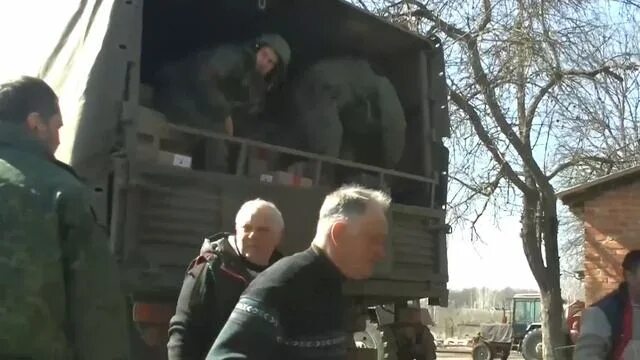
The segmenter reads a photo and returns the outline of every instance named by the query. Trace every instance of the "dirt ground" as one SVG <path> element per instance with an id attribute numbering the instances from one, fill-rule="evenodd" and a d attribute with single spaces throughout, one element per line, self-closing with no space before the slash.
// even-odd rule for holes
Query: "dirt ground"
<path id="1" fill-rule="evenodd" d="M 463 352 L 450 352 L 438 351 L 437 354 L 437 359 L 458 360 L 471 360 L 471 356 L 470 352 L 465 353 Z M 510 356 L 509 355 L 509 360 L 523 360 L 522 356 L 516 352 L 512 352 Z"/>

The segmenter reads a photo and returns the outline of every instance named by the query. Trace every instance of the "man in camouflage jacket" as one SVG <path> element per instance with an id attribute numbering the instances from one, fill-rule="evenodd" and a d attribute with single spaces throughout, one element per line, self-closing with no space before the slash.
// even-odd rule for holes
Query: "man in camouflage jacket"
<path id="1" fill-rule="evenodd" d="M 97 228 L 90 208 L 88 191 L 68 166 L 56 160 L 53 155 L 59 143 L 59 129 L 62 124 L 56 93 L 40 79 L 23 77 L 18 80 L 0 85 L 0 359 L 65 360 L 110 360 L 127 359 L 129 355 L 125 300 L 106 237 Z"/>
<path id="2" fill-rule="evenodd" d="M 287 42 L 278 34 L 263 34 L 247 45 L 226 44 L 195 52 L 176 62 L 165 64 L 158 73 L 156 84 L 157 90 L 156 105 L 167 117 L 171 122 L 225 134 L 247 137 L 248 122 L 252 122 L 262 112 L 267 91 L 283 79 L 291 56 L 291 50 Z M 210 169 L 225 167 L 226 145 L 212 140 L 198 145 L 192 150 L 195 166 Z M 199 160 L 199 153 L 203 153 L 203 160 Z"/>
<path id="3" fill-rule="evenodd" d="M 216 131 L 223 130 L 229 135 L 233 135 L 233 111 L 243 109 L 254 114 L 261 109 L 267 89 L 282 80 L 291 57 L 291 51 L 287 42 L 278 34 L 263 34 L 248 45 L 226 44 L 196 52 L 176 62 L 164 65 L 159 72 L 157 82 L 157 106 L 166 114 L 170 121 Z"/>

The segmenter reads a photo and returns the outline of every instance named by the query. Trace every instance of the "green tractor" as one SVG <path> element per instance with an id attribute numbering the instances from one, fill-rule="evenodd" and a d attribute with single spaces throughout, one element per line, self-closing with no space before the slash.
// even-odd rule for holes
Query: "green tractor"
<path id="1" fill-rule="evenodd" d="M 502 324 L 483 324 L 479 333 L 473 340 L 472 360 L 488 360 L 496 358 L 507 360 L 512 349 L 520 352 L 525 360 L 542 360 L 542 354 L 541 304 L 539 294 L 518 294 L 513 297 L 511 307 L 511 321 L 507 324 L 505 315 Z"/>
<path id="2" fill-rule="evenodd" d="M 538 294 L 516 294 L 512 301 L 512 318 L 511 325 L 513 333 L 513 348 L 521 352 L 524 359 L 527 360 L 542 359 L 541 302 Z"/>
<path id="3" fill-rule="evenodd" d="M 518 294 L 513 297 L 511 304 L 511 321 L 507 322 L 506 310 L 501 324 L 489 324 L 481 325 L 481 331 L 473 340 L 472 359 L 477 360 L 486 360 L 498 358 L 506 360 L 512 350 L 519 351 L 525 360 L 542 360 L 543 355 L 541 315 L 542 309 L 539 294 Z M 564 320 L 565 330 L 567 338 L 567 346 L 557 347 L 554 351 L 566 351 L 570 355 L 579 334 L 581 322 L 581 315 L 586 306 L 583 301 L 575 301 L 565 307 Z"/>

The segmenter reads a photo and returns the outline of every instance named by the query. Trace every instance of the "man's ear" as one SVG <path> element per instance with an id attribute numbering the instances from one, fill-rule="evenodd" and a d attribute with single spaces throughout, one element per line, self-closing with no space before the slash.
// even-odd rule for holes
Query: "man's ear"
<path id="1" fill-rule="evenodd" d="M 32 131 L 37 129 L 38 128 L 42 125 L 42 119 L 39 113 L 35 112 L 30 112 L 32 113 L 29 113 L 26 119 L 26 125 L 28 129 Z"/>
<path id="2" fill-rule="evenodd" d="M 334 246 L 338 246 L 345 233 L 347 230 L 347 223 L 343 221 L 337 221 L 332 224 L 330 230 L 331 241 L 333 242 Z"/>

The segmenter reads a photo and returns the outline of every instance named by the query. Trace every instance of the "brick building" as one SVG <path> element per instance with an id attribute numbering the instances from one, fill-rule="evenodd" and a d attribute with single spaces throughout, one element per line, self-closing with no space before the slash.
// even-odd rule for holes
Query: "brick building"
<path id="1" fill-rule="evenodd" d="M 640 249 L 640 166 L 638 166 L 594 180 L 558 193 L 559 197 L 583 223 L 585 246 L 584 268 L 585 274 L 584 282 L 586 303 L 590 304 L 616 288 L 622 277 L 621 263 L 624 256 L 630 249 Z"/>

